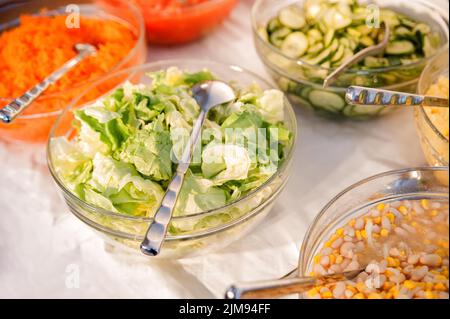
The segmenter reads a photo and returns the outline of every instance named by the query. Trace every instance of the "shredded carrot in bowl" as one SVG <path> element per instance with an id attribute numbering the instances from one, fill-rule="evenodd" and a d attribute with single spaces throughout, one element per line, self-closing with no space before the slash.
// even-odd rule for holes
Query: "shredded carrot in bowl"
<path id="1" fill-rule="evenodd" d="M 68 60 L 76 55 L 74 44 L 82 42 L 95 45 L 98 50 L 97 55 L 87 59 L 49 88 L 46 93 L 59 92 L 76 85 L 96 78 L 110 70 L 126 56 L 134 46 L 136 42 L 136 37 L 132 30 L 125 25 L 116 21 L 91 18 L 80 18 L 80 28 L 67 28 L 66 23 L 66 16 L 31 16 L 25 15 L 20 18 L 20 26 L 4 32 L 0 36 L 0 76 L 2 80 L 0 84 L 0 97 L 15 97 L 21 94 L 42 80 L 48 75 L 60 67 Z"/>
<path id="2" fill-rule="evenodd" d="M 67 28 L 66 23 L 67 16 L 63 15 L 52 16 L 44 14 L 40 15 L 24 15 L 20 17 L 18 26 L 4 31 L 0 33 L 0 101 L 0 108 L 34 86 L 77 54 L 74 48 L 75 43 L 89 43 L 97 46 L 97 55 L 87 58 L 50 87 L 19 117 L 11 124 L 0 124 L 0 138 L 7 140 L 45 143 L 52 126 L 60 110 L 64 108 L 92 82 L 113 70 L 142 62 L 145 56 L 139 53 L 134 57 L 129 56 L 131 52 L 138 44 L 138 36 L 134 30 L 126 24 L 112 19 L 101 19 L 81 16 L 79 28 Z M 109 83 L 99 88 L 88 97 L 96 99 L 119 83 Z"/>

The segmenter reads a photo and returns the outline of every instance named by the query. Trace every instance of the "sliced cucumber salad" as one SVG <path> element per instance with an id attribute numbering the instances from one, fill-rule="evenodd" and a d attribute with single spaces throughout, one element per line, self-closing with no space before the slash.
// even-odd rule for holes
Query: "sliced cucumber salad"
<path id="1" fill-rule="evenodd" d="M 432 55 L 439 49 L 443 42 L 441 33 L 435 31 L 430 22 L 419 21 L 390 9 L 380 8 L 380 23 L 385 22 L 390 28 L 389 43 L 384 52 L 376 56 L 369 56 L 352 67 L 352 71 L 343 73 L 329 89 L 322 89 L 323 80 L 333 70 L 365 48 L 376 44 L 384 39 L 384 31 L 373 21 L 366 21 L 367 17 L 371 16 L 370 7 L 355 0 L 305 0 L 302 5 L 291 5 L 282 9 L 258 30 L 264 41 L 277 48 L 269 52 L 263 41 L 257 42 L 256 46 L 261 58 L 285 92 L 289 94 L 293 103 L 311 107 L 320 113 L 338 117 L 347 117 L 365 119 L 383 114 L 389 110 L 383 107 L 359 107 L 348 105 L 345 101 L 345 88 L 351 85 L 374 87 L 385 87 L 406 92 L 415 90 L 416 83 L 426 63 L 426 58 Z"/>
<path id="2" fill-rule="evenodd" d="M 303 7 L 296 5 L 292 5 L 281 10 L 276 17 L 272 18 L 268 23 L 265 30 L 266 34 L 265 38 L 290 58 L 301 59 L 312 65 L 321 65 L 328 62 L 330 68 L 335 68 L 364 48 L 374 45 L 384 38 L 382 29 L 367 24 L 366 18 L 370 13 L 370 8 L 364 5 L 359 5 L 356 0 L 337 1 L 325 0 L 307 0 Z M 424 22 L 415 21 L 411 18 L 387 9 L 380 9 L 380 19 L 387 23 L 392 31 L 388 46 L 382 55 L 375 57 L 368 57 L 355 68 L 370 69 L 391 66 L 410 64 L 432 54 L 438 48 L 440 40 L 438 35 L 432 32 L 431 27 Z"/>

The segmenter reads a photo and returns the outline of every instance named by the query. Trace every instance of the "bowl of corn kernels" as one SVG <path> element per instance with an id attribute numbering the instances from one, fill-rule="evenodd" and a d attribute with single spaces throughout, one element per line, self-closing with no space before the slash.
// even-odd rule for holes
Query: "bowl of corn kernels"
<path id="1" fill-rule="evenodd" d="M 350 187 L 338 195 L 321 211 L 308 231 L 301 249 L 299 264 L 299 274 L 316 276 L 365 269 L 354 279 L 325 286 L 318 286 L 305 293 L 304 298 L 330 299 L 449 299 L 449 208 L 448 167 L 426 167 L 428 168 L 408 169 L 389 172 L 366 179 Z"/>

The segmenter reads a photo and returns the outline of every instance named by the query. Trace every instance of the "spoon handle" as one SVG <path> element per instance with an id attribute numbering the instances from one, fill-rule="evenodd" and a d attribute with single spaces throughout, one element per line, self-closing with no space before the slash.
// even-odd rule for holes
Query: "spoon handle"
<path id="1" fill-rule="evenodd" d="M 94 52 L 90 50 L 82 50 L 73 58 L 67 61 L 62 67 L 55 71 L 47 77 L 41 82 L 29 90 L 19 97 L 15 99 L 2 108 L 0 110 L 0 120 L 6 123 L 10 123 L 20 114 L 28 107 L 51 85 L 61 78 L 65 74 L 81 62 L 85 58 Z"/>
<path id="2" fill-rule="evenodd" d="M 347 103 L 354 105 L 371 106 L 421 106 L 444 107 L 449 107 L 449 100 L 444 98 L 425 96 L 413 94 L 377 89 L 355 86 L 351 86 L 347 89 L 346 96 L 345 95 Z"/>
<path id="3" fill-rule="evenodd" d="M 260 299 L 275 298 L 292 294 L 303 293 L 318 285 L 325 285 L 341 281 L 350 280 L 354 278 L 364 270 L 362 268 L 357 270 L 336 274 L 317 277 L 306 277 L 284 278 L 275 280 L 261 281 L 245 283 L 239 283 L 232 286 L 226 291 L 225 296 L 226 299 Z"/>
<path id="4" fill-rule="evenodd" d="M 166 192 L 162 200 L 160 208 L 157 211 L 148 229 L 144 239 L 140 246 L 142 253 L 149 256 L 156 256 L 160 253 L 161 247 L 166 235 L 169 223 L 170 223 L 177 200 L 183 184 L 185 175 L 189 167 L 192 154 L 201 132 L 202 125 L 206 117 L 206 112 L 202 110 L 193 128 L 189 141 L 189 145 L 184 150 L 180 161 L 177 167 L 176 173 L 172 180 L 169 184 Z"/>

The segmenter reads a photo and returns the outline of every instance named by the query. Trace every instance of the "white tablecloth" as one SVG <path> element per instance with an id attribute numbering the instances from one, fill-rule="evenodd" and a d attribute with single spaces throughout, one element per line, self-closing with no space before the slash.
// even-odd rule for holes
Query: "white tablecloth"
<path id="1" fill-rule="evenodd" d="M 250 235 L 222 250 L 206 256 L 180 261 L 157 261 L 138 256 L 131 259 L 105 248 L 103 241 L 69 212 L 51 180 L 45 164 L 45 154 L 43 148 L 0 143 L 0 297 L 91 298 L 199 298 L 222 297 L 226 287 L 235 281 L 274 278 L 281 276 L 296 266 L 299 248 L 305 232 L 314 217 L 325 204 L 342 189 L 363 178 L 388 170 L 417 166 L 425 164 L 416 134 L 411 110 L 407 110 L 370 122 L 348 122 L 338 123 L 319 118 L 297 109 L 299 137 L 291 179 L 268 218 Z M 220 61 L 243 66 L 260 74 L 266 74 L 253 47 L 249 17 L 252 0 L 241 0 L 230 19 L 208 37 L 194 44 L 171 48 L 150 48 L 148 61 L 176 58 L 190 58 Z M 442 5 L 448 7 L 448 1 L 442 0 Z"/>

